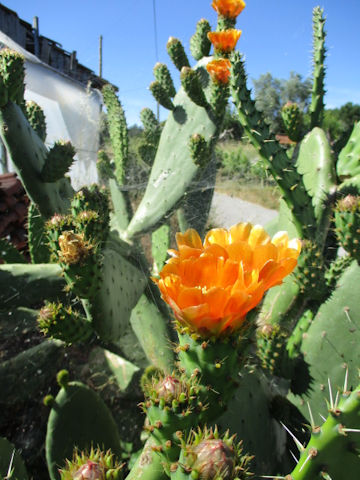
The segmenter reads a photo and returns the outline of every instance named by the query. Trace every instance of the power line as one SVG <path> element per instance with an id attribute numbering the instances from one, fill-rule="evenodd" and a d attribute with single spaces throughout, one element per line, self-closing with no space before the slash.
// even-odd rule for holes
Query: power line
<path id="1" fill-rule="evenodd" d="M 160 61 L 159 60 L 158 49 L 158 38 L 157 31 L 156 12 L 156 0 L 153 0 L 153 12 L 154 32 L 155 52 L 156 62 Z M 159 102 L 157 102 L 157 120 L 159 121 L 160 116 L 159 107 Z"/>

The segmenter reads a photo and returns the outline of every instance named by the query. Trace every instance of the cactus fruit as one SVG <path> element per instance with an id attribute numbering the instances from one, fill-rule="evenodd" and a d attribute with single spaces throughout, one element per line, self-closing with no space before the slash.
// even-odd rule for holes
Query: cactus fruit
<path id="1" fill-rule="evenodd" d="M 183 46 L 180 40 L 173 37 L 169 37 L 167 44 L 167 50 L 170 57 L 176 68 L 180 71 L 184 67 L 190 67 L 188 59 Z"/>
<path id="2" fill-rule="evenodd" d="M 0 76 L 2 80 L 3 86 L 7 93 L 7 99 L 12 102 L 16 103 L 20 106 L 24 106 L 24 92 L 25 88 L 24 83 L 25 76 L 24 67 L 24 57 L 19 53 L 4 47 L 0 52 Z M 8 101 L 1 103 L 3 107 Z"/>
<path id="3" fill-rule="evenodd" d="M 56 338 L 70 344 L 77 342 L 85 342 L 90 340 L 95 335 L 90 323 L 76 311 L 71 308 L 73 307 L 66 307 L 60 303 L 53 303 L 47 302 L 40 310 L 38 318 L 38 327 L 44 334 L 52 338 Z"/>
<path id="4" fill-rule="evenodd" d="M 150 84 L 149 89 L 151 92 L 155 99 L 160 105 L 169 110 L 174 110 L 175 108 L 174 104 L 167 90 L 162 85 L 159 81 L 155 80 Z"/>
<path id="5" fill-rule="evenodd" d="M 217 428 L 211 429 L 204 428 L 202 431 L 199 427 L 198 431 L 193 429 L 187 440 L 182 439 L 182 448 L 179 462 L 172 465 L 170 477 L 173 480 L 196 480 L 244 480 L 253 475 L 249 470 L 252 457 L 243 454 L 241 442 L 236 445 L 234 436 L 230 436 L 228 430 L 221 438 Z"/>
<path id="6" fill-rule="evenodd" d="M 289 371 L 289 361 L 286 354 L 286 342 L 288 335 L 283 331 L 281 329 L 279 325 L 266 324 L 257 329 L 257 355 L 260 360 L 260 363 L 263 369 L 273 375 L 280 376 L 286 378 L 290 378 Z"/>
<path id="7" fill-rule="evenodd" d="M 96 164 L 99 180 L 101 184 L 106 185 L 108 181 L 110 178 L 114 178 L 114 174 L 112 166 L 110 162 L 110 160 L 107 154 L 103 149 L 98 152 L 98 156 Z"/>
<path id="8" fill-rule="evenodd" d="M 76 448 L 71 460 L 67 459 L 66 462 L 66 466 L 60 470 L 60 480 L 121 480 L 123 477 L 123 468 L 124 464 L 119 462 L 115 457 L 111 450 L 104 452 L 98 448 L 94 449 L 93 446 L 89 452 L 77 450 Z"/>
<path id="9" fill-rule="evenodd" d="M 198 21 L 196 26 L 196 30 L 194 34 L 190 40 L 190 50 L 193 57 L 197 61 L 204 57 L 209 55 L 210 50 L 211 46 L 211 42 L 209 40 L 207 34 L 212 30 L 209 23 L 206 19 L 202 19 Z"/>
<path id="10" fill-rule="evenodd" d="M 164 89 L 170 98 L 172 98 L 175 96 L 176 92 L 170 73 L 167 66 L 159 62 L 155 64 L 153 71 L 155 79 L 157 80 Z"/>
<path id="11" fill-rule="evenodd" d="M 114 173 L 119 184 L 123 186 L 125 179 L 127 162 L 128 158 L 128 137 L 126 120 L 123 108 L 115 93 L 114 88 L 108 84 L 103 87 L 102 92 L 104 102 L 107 109 L 109 132 L 114 155 L 115 171 Z"/>
<path id="12" fill-rule="evenodd" d="M 199 72 L 190 68 L 191 67 L 184 66 L 181 70 L 180 77 L 181 83 L 185 91 L 191 100 L 197 105 L 201 107 L 208 108 L 209 105 L 203 90 L 199 76 Z"/>
<path id="13" fill-rule="evenodd" d="M 39 105 L 32 101 L 26 101 L 26 115 L 28 120 L 30 124 L 33 129 L 37 134 L 42 141 L 45 142 L 46 134 L 46 122 L 44 113 L 42 109 Z"/>
<path id="14" fill-rule="evenodd" d="M 328 295 L 328 287 L 324 279 L 325 271 L 324 258 L 322 253 L 317 244 L 308 240 L 302 240 L 302 250 L 298 260 L 297 266 L 293 273 L 295 280 L 298 284 L 302 294 L 307 296 L 307 298 L 322 301 L 326 299 Z"/>
<path id="15" fill-rule="evenodd" d="M 173 462 L 177 460 L 180 452 L 179 445 L 179 436 L 182 432 L 187 431 L 198 422 L 200 412 L 205 408 L 199 401 L 199 388 L 194 378 L 188 379 L 186 376 L 180 377 L 172 373 L 171 375 L 161 375 L 156 377 L 149 382 L 144 384 L 144 388 L 145 400 L 142 407 L 147 416 L 147 421 L 145 428 L 154 439 L 157 446 L 156 451 L 160 453 L 166 462 Z"/>
<path id="16" fill-rule="evenodd" d="M 291 102 L 287 102 L 281 109 L 281 114 L 286 132 L 291 141 L 299 142 L 301 138 L 302 134 L 303 122 L 302 114 L 299 107 L 296 103 Z"/>
<path id="17" fill-rule="evenodd" d="M 336 234 L 341 245 L 349 254 L 353 258 L 357 260 L 360 265 L 360 197 L 358 196 L 348 195 L 337 202 L 335 209 L 335 218 Z"/>

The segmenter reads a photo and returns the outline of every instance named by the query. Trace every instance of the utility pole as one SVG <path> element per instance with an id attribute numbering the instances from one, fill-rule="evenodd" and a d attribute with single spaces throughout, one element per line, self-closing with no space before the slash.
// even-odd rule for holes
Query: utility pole
<path id="1" fill-rule="evenodd" d="M 102 78 L 102 49 L 103 37 L 104 36 L 100 35 L 99 40 L 99 77 Z"/>

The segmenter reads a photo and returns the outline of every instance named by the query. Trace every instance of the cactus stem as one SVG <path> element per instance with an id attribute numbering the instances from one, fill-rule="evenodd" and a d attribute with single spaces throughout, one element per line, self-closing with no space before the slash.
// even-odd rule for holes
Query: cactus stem
<path id="1" fill-rule="evenodd" d="M 301 472 L 305 466 L 308 462 L 308 461 L 317 456 L 318 452 L 318 450 L 314 448 L 311 448 L 309 451 L 309 453 L 301 467 L 300 466 L 299 472 Z"/>
<path id="2" fill-rule="evenodd" d="M 289 434 L 292 438 L 296 444 L 299 450 L 300 451 L 304 451 L 305 449 L 303 445 L 301 443 L 297 438 L 289 429 L 284 423 L 280 422 L 283 427 Z"/>

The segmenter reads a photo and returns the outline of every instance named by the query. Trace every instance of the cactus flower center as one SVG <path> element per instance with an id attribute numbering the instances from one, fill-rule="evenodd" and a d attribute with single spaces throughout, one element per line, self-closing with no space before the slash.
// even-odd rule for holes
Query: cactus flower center
<path id="1" fill-rule="evenodd" d="M 248 223 L 240 223 L 228 229 L 214 229 L 209 231 L 203 243 L 197 232 L 193 229 L 187 230 L 184 234 L 178 233 L 176 237 L 178 249 L 168 251 L 172 256 L 160 272 L 160 278 L 153 280 L 157 283 L 163 298 L 172 309 L 179 324 L 193 332 L 206 336 L 217 336 L 231 334 L 242 327 L 247 313 L 259 303 L 268 289 L 282 283 L 283 278 L 295 268 L 301 247 L 300 241 L 296 239 L 290 241 L 286 232 L 279 232 L 272 239 L 261 226 Z"/>
<path id="2" fill-rule="evenodd" d="M 59 248 L 60 246 L 59 256 L 60 260 L 68 264 L 75 264 L 88 255 L 91 247 L 84 239 L 84 234 L 77 234 L 72 231 L 64 231 L 62 235 L 60 235 L 59 240 Z"/>

